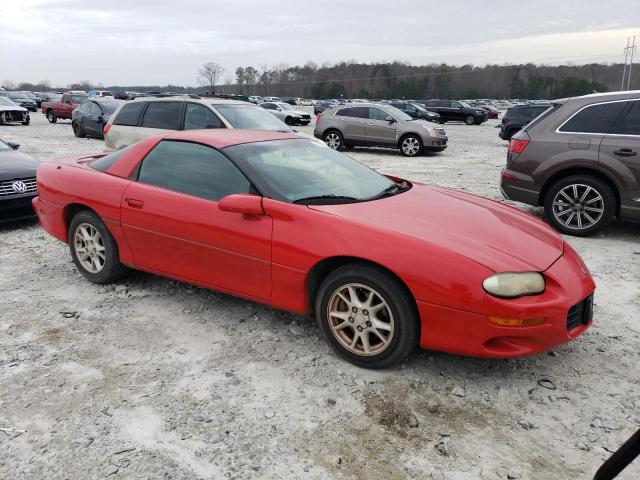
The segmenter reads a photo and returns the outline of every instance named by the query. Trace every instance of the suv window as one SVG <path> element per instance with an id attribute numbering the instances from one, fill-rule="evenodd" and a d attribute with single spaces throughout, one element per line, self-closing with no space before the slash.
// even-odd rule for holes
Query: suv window
<path id="1" fill-rule="evenodd" d="M 610 102 L 588 106 L 582 109 L 562 125 L 559 129 L 560 132 L 593 133 L 607 134 L 614 123 L 629 102 Z"/>
<path id="2" fill-rule="evenodd" d="M 184 127 L 185 130 L 216 128 L 224 128 L 224 125 L 220 119 L 208 108 L 199 104 L 189 102 L 186 106 L 185 114 Z"/>
<path id="3" fill-rule="evenodd" d="M 389 114 L 378 108 L 373 107 L 369 107 L 369 119 L 374 120 L 385 120 L 389 115 Z"/>
<path id="4" fill-rule="evenodd" d="M 634 101 L 632 104 L 625 117 L 618 120 L 609 133 L 621 135 L 640 135 L 640 101 Z"/>
<path id="5" fill-rule="evenodd" d="M 130 126 L 137 126 L 140 115 L 147 102 L 133 102 L 125 105 L 123 107 L 119 112 L 113 122 L 113 124 L 117 125 Z"/>
<path id="6" fill-rule="evenodd" d="M 449 104 L 450 108 L 456 108 L 454 109 L 460 108 L 462 107 L 461 103 L 453 101 L 452 100 Z"/>
<path id="7" fill-rule="evenodd" d="M 161 141 L 142 161 L 137 181 L 177 192 L 210 200 L 217 201 L 223 197 L 235 193 L 250 193 L 251 184 L 242 173 L 219 151 L 207 146 L 191 142 Z"/>
<path id="8" fill-rule="evenodd" d="M 338 111 L 336 115 L 349 117 L 356 118 L 360 118 L 369 119 L 369 107 L 350 107 L 348 108 L 344 108 Z"/>
<path id="9" fill-rule="evenodd" d="M 182 106 L 182 102 L 171 102 L 157 101 L 155 102 L 150 102 L 143 116 L 142 126 L 148 128 L 152 128 L 172 130 L 178 130 L 180 127 L 180 121 Z"/>

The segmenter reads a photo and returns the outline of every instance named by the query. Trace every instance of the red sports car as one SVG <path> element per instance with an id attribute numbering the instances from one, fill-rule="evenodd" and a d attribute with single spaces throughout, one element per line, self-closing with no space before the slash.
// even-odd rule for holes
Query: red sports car
<path id="1" fill-rule="evenodd" d="M 122 277 L 130 267 L 228 293 L 301 314 L 314 313 L 330 345 L 352 362 L 363 367 L 381 368 L 404 359 L 415 346 L 474 356 L 509 357 L 539 352 L 577 337 L 591 325 L 594 283 L 584 263 L 567 243 L 543 222 L 516 209 L 477 196 L 382 175 L 338 152 L 290 134 L 241 130 L 176 132 L 152 137 L 114 153 L 69 158 L 43 163 L 37 170 L 38 196 L 32 201 L 43 229 L 70 245 L 71 256 L 81 273 L 92 282 L 107 283 Z"/>

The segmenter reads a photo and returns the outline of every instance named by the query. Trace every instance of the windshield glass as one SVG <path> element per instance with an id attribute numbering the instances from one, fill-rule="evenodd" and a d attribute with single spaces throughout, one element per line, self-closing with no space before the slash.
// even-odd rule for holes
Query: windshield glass
<path id="1" fill-rule="evenodd" d="M 411 103 L 411 105 L 417 109 L 419 111 L 423 112 L 432 113 L 427 110 L 421 105 L 416 103 Z"/>
<path id="2" fill-rule="evenodd" d="M 102 101 L 101 100 L 100 105 L 105 112 L 109 114 L 113 113 L 117 108 L 120 105 L 121 101 L 114 100 L 112 101 Z"/>
<path id="3" fill-rule="evenodd" d="M 284 103 L 277 103 L 277 105 L 281 107 L 284 110 L 293 110 L 293 108 L 290 104 Z"/>
<path id="4" fill-rule="evenodd" d="M 22 94 L 13 93 L 9 93 L 9 97 L 13 99 L 26 100 L 32 100 Z"/>
<path id="5" fill-rule="evenodd" d="M 405 113 L 401 110 L 397 108 L 390 105 L 385 105 L 384 108 L 385 111 L 400 121 L 408 121 L 413 120 L 413 117 Z"/>
<path id="6" fill-rule="evenodd" d="M 0 151 L 12 150 L 11 149 L 11 147 L 7 144 L 4 141 L 0 140 Z"/>
<path id="7" fill-rule="evenodd" d="M 472 106 L 466 102 L 460 101 L 459 103 L 465 108 L 472 108 L 474 107 L 470 107 Z"/>
<path id="8" fill-rule="evenodd" d="M 253 178 L 258 186 L 262 187 L 263 193 L 283 201 L 305 203 L 342 203 L 370 199 L 377 196 L 396 184 L 391 180 L 360 163 L 326 146 L 322 146 L 307 140 L 297 139 L 248 143 L 224 148 L 225 153 Z"/>
<path id="9" fill-rule="evenodd" d="M 293 130 L 273 115 L 260 107 L 252 105 L 217 104 L 213 103 L 214 108 L 235 128 L 244 129 L 262 130 L 288 132 L 292 132 Z"/>
<path id="10" fill-rule="evenodd" d="M 11 106 L 16 106 L 16 105 L 13 101 L 6 97 L 0 97 L 0 105 Z"/>

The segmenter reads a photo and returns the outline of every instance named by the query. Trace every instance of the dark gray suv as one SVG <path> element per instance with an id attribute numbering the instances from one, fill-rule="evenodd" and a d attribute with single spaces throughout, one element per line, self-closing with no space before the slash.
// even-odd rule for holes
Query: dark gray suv
<path id="1" fill-rule="evenodd" d="M 546 215 L 552 226 L 562 233 L 579 236 L 586 236 L 594 233 L 606 226 L 614 216 L 626 218 L 640 219 L 640 91 L 590 95 L 554 101 L 549 109 L 512 137 L 509 146 L 506 165 L 501 174 L 501 190 L 506 198 L 537 206 L 544 206 Z"/>

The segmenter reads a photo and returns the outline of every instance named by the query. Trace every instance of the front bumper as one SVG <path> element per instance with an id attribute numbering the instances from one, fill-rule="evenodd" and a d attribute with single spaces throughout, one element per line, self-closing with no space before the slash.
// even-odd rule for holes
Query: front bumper
<path id="1" fill-rule="evenodd" d="M 23 196 L 0 197 L 0 223 L 4 223 L 18 220 L 27 219 L 35 217 L 35 213 L 32 207 L 32 201 L 35 195 L 25 195 Z"/>
<path id="2" fill-rule="evenodd" d="M 481 312 L 470 312 L 419 302 L 418 307 L 422 324 L 420 345 L 424 348 L 471 356 L 497 358 L 508 358 L 534 354 L 571 341 L 586 331 L 592 323 L 589 306 L 595 287 L 592 277 L 574 250 L 565 243 L 563 255 L 544 272 L 547 285 L 544 294 L 507 300 L 486 295 Z M 494 325 L 487 320 L 488 316 L 524 319 L 544 318 L 542 325 L 527 327 L 510 327 Z M 582 312 L 580 317 L 576 318 L 577 311 Z"/>

